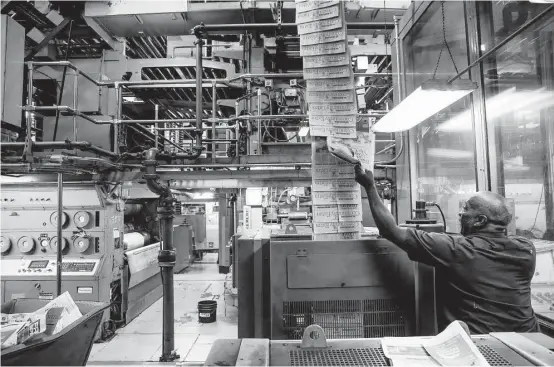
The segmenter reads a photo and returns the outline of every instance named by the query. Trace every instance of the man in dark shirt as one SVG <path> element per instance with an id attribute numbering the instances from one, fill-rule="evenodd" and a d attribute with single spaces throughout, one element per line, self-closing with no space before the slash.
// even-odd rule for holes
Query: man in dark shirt
<path id="1" fill-rule="evenodd" d="M 438 233 L 429 233 L 415 229 L 399 227 L 391 214 L 381 200 L 375 186 L 372 173 L 368 171 L 364 172 L 359 164 L 356 167 L 356 181 L 366 190 L 374 220 L 382 236 L 406 251 L 411 259 L 434 267 L 436 272 L 437 319 L 440 332 L 454 320 L 464 321 L 472 334 L 484 334 L 492 332 L 531 332 L 538 331 L 538 323 L 531 305 L 531 293 L 530 286 L 535 268 L 536 255 L 533 244 L 522 237 L 507 237 L 506 228 L 512 219 L 503 196 L 490 192 L 481 192 L 469 199 L 460 214 L 461 228 L 461 235 Z"/>

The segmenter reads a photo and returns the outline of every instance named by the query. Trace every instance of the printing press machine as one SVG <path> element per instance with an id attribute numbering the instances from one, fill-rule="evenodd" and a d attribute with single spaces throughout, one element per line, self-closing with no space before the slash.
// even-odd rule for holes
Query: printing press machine
<path id="1" fill-rule="evenodd" d="M 242 234 L 236 243 L 235 269 L 239 308 L 238 323 L 238 338 L 268 338 L 274 340 L 301 339 L 306 327 L 312 324 L 319 324 L 331 339 L 417 335 L 415 329 L 415 298 L 414 268 L 406 253 L 386 240 L 372 236 L 357 240 L 342 241 L 338 247 L 335 241 L 313 241 L 310 235 L 303 233 L 291 234 L 256 231 Z"/>
<path id="2" fill-rule="evenodd" d="M 302 340 L 237 339 L 233 340 L 216 340 L 203 366 L 358 366 L 390 366 L 390 362 L 384 354 L 381 345 L 381 338 L 360 338 L 344 340 L 332 339 L 326 340 L 322 329 L 315 324 L 306 329 Z M 486 360 L 492 366 L 554 366 L 554 339 L 539 333 L 492 333 L 487 335 L 472 335 L 472 340 Z"/>
<path id="3" fill-rule="evenodd" d="M 93 184 L 76 184 L 66 183 L 63 191 L 64 215 L 62 225 L 63 244 L 62 279 L 62 292 L 68 291 L 74 300 L 111 303 L 110 309 L 106 310 L 102 320 L 107 326 L 127 324 L 162 296 L 162 283 L 158 262 L 159 242 L 150 243 L 155 236 L 123 222 L 129 218 L 124 201 L 108 199 L 101 188 Z M 22 298 L 52 299 L 56 297 L 57 213 L 57 185 L 44 183 L 29 185 L 3 185 L 3 195 L 1 215 L 2 222 L 1 239 L 1 302 Z M 177 253 L 175 271 L 181 271 L 189 264 L 192 241 L 192 231 L 189 225 L 173 226 Z"/>

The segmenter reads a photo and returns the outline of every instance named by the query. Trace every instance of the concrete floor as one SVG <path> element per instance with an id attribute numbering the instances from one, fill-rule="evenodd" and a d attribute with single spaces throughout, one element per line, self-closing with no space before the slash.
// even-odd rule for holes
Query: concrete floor
<path id="1" fill-rule="evenodd" d="M 218 274 L 217 255 L 210 254 L 205 256 L 203 262 L 195 263 L 181 274 L 176 274 L 174 283 L 175 295 L 175 346 L 182 362 L 186 365 L 202 365 L 206 358 L 215 340 L 227 338 L 237 338 L 238 309 L 233 305 L 233 298 L 230 294 L 231 282 L 230 275 Z M 125 327 L 118 330 L 116 336 L 107 343 L 98 343 L 94 345 L 89 358 L 88 365 L 138 364 L 158 365 L 162 346 L 162 300 L 160 299 Z M 217 321 L 211 324 L 202 324 L 198 322 L 197 302 L 201 300 L 213 300 L 218 300 Z"/>

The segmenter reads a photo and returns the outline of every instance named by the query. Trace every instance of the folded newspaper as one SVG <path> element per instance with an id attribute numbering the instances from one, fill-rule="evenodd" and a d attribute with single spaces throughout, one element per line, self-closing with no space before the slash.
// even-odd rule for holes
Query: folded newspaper
<path id="1" fill-rule="evenodd" d="M 489 366 L 489 364 L 480 352 L 462 326 L 459 321 L 454 321 L 441 333 L 433 337 L 384 338 L 382 341 L 382 347 L 385 355 L 391 362 L 392 366 Z"/>
<path id="2" fill-rule="evenodd" d="M 2 349 L 19 344 L 26 343 L 39 339 L 45 336 L 55 335 L 72 323 L 82 317 L 82 314 L 77 306 L 68 292 L 65 292 L 42 308 L 32 313 L 4 314 L 2 312 L 0 325 L 1 329 L 1 347 Z"/>

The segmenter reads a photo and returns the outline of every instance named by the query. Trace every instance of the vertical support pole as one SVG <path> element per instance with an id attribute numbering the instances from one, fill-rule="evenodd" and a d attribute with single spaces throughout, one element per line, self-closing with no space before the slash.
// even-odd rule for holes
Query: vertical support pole
<path id="1" fill-rule="evenodd" d="M 79 71 L 75 71 L 74 73 L 73 94 L 73 107 L 74 111 L 73 118 L 73 137 L 74 141 L 78 141 L 77 134 L 77 116 L 76 114 L 78 110 L 78 83 Z"/>
<path id="2" fill-rule="evenodd" d="M 56 275 L 57 295 L 59 297 L 62 293 L 62 266 L 63 256 L 62 252 L 63 246 L 62 227 L 63 223 L 63 173 L 59 172 L 58 175 L 58 183 L 57 181 L 58 188 L 57 223 L 57 271 Z"/>
<path id="3" fill-rule="evenodd" d="M 158 137 L 160 125 L 159 123 L 156 123 L 154 127 L 155 144 L 155 148 L 158 149 L 159 149 L 159 137 Z M 155 104 L 155 120 L 158 120 L 159 118 L 159 105 L 157 104 Z"/>
<path id="4" fill-rule="evenodd" d="M 203 66 L 202 51 L 203 53 L 203 39 L 198 38 L 196 42 L 196 116 L 197 128 L 196 145 L 200 147 L 202 140 L 202 128 L 203 110 L 202 105 L 203 97 L 202 88 Z"/>
<path id="5" fill-rule="evenodd" d="M 118 153 L 120 152 L 120 143 L 123 136 L 121 120 L 122 116 L 122 94 L 121 87 L 118 82 L 115 84 L 116 104 L 117 102 L 116 114 L 115 133 L 116 137 L 115 152 Z"/>
<path id="6" fill-rule="evenodd" d="M 216 81 L 212 82 L 212 116 L 214 120 L 212 123 L 212 163 L 216 163 L 216 141 L 215 143 L 216 135 L 216 124 L 215 120 L 217 117 L 217 96 Z"/>
<path id="7" fill-rule="evenodd" d="M 545 209 L 545 221 L 546 225 L 543 239 L 551 241 L 554 241 L 554 115 L 554 107 L 542 108 L 540 115 L 541 132 L 544 139 L 543 148 L 545 163 L 544 161 L 545 175 L 543 184 Z M 545 30 L 539 31 L 539 41 L 536 46 L 541 45 L 542 50 L 539 54 L 541 55 L 539 60 L 542 70 L 542 76 L 541 85 L 549 91 L 554 90 L 554 40 L 553 42 L 554 32 Z"/>
<path id="8" fill-rule="evenodd" d="M 26 152 L 26 156 L 25 158 L 27 162 L 32 162 L 32 148 L 33 144 L 32 137 L 32 124 L 33 120 L 31 111 L 26 111 L 26 145 L 27 143 Z M 34 67 L 32 62 L 28 62 L 28 88 L 27 105 L 32 108 L 33 104 L 33 83 Z"/>
<path id="9" fill-rule="evenodd" d="M 121 278 L 120 282 L 121 288 L 121 313 L 120 317 L 121 317 L 120 321 L 126 323 L 126 313 L 128 309 L 128 294 L 127 289 L 129 285 L 129 279 L 128 274 L 129 268 L 127 264 L 125 264 L 122 270 Z"/>
<path id="10" fill-rule="evenodd" d="M 236 119 L 235 123 L 235 140 L 236 138 L 235 145 L 235 154 L 238 158 L 239 154 L 239 149 L 240 145 L 239 142 L 241 121 Z M 235 101 L 235 116 L 238 117 L 240 112 L 239 109 L 239 102 Z"/>
<path id="11" fill-rule="evenodd" d="M 480 63 L 468 72 L 470 79 L 478 84 L 478 88 L 471 95 L 471 102 L 474 124 L 475 160 L 476 178 L 477 184 L 476 191 L 486 191 L 491 190 L 489 167 L 490 158 L 487 140 L 487 127 L 485 99 L 485 94 L 486 84 L 483 77 L 484 73 L 483 63 Z M 479 29 L 478 4 L 475 2 L 464 2 L 464 7 L 466 19 L 468 50 L 468 64 L 481 57 L 481 39 Z M 492 157 L 497 157 L 494 153 Z M 482 16 L 487 13 L 482 13 Z"/>
<path id="12" fill-rule="evenodd" d="M 262 122 L 258 117 L 257 122 L 257 154 L 260 155 L 262 154 L 262 139 L 261 126 Z M 261 88 L 258 88 L 257 93 L 257 115 L 261 117 L 261 97 L 262 93 Z"/>
<path id="13" fill-rule="evenodd" d="M 173 245 L 173 220 L 174 216 L 173 201 L 171 195 L 160 199 L 158 210 L 160 221 L 160 232 L 162 235 L 161 249 L 158 258 L 159 264 L 161 268 L 163 288 L 163 335 L 162 354 L 160 361 L 165 362 L 174 360 L 179 357 L 175 353 L 174 324 L 174 281 L 173 268 L 175 264 L 175 253 Z"/>

